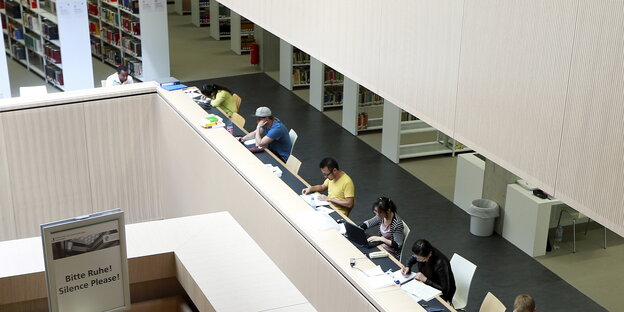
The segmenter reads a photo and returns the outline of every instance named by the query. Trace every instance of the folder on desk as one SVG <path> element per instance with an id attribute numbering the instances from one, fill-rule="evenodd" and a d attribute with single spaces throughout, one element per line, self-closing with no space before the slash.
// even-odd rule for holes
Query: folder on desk
<path id="1" fill-rule="evenodd" d="M 164 89 L 170 91 L 187 88 L 189 86 L 187 86 L 183 84 L 175 84 L 173 85 L 168 85 L 160 86 Z"/>

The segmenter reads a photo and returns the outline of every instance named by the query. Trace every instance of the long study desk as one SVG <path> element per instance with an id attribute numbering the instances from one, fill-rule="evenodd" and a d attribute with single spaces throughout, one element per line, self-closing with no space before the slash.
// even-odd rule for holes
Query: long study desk
<path id="1" fill-rule="evenodd" d="M 282 172 L 281 180 L 291 188 L 295 193 L 299 194 L 303 188 L 310 186 L 310 184 L 297 174 L 293 172 L 277 157 L 267 148 L 264 152 L 254 153 L 259 160 L 265 164 L 270 164 L 279 167 Z M 403 266 L 395 257 L 391 256 L 384 258 L 369 259 L 365 257 L 368 253 L 379 250 L 384 250 L 381 246 L 371 249 L 364 246 L 360 246 L 350 241 L 348 241 L 362 253 L 362 257 L 357 259 L 366 258 L 376 265 L 380 266 L 384 272 L 390 270 L 395 271 L 401 269 Z M 445 311 L 456 311 L 447 302 L 440 297 L 437 297 L 437 302 L 432 301 L 428 302 L 420 301 L 421 306 L 427 306 L 426 310 Z M 207 113 L 217 115 L 225 121 L 231 121 L 229 117 L 219 108 L 213 107 L 207 110 Z M 232 135 L 236 137 L 243 136 L 249 133 L 247 130 L 239 127 L 232 122 L 233 130 Z M 337 211 L 328 214 L 336 221 L 342 219 L 355 224 L 351 219 Z"/>

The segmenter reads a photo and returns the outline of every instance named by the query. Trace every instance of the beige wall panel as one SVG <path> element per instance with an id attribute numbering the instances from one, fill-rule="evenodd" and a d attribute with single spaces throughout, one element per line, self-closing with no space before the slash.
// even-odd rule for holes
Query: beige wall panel
<path id="1" fill-rule="evenodd" d="M 155 101 L 157 94 L 130 96 L 114 99 L 88 102 L 84 104 L 90 175 L 93 195 L 93 208 L 95 212 L 118 208 L 126 211 L 126 222 L 130 223 L 160 219 L 159 181 L 157 161 L 155 110 Z"/>
<path id="2" fill-rule="evenodd" d="M 85 135 L 84 111 L 82 104 L 74 104 L 2 113 L 1 117 L 4 126 L 6 150 L 12 187 L 14 209 L 18 238 L 40 235 L 39 224 L 85 214 L 92 212 L 91 196 Z"/>
<path id="3" fill-rule="evenodd" d="M 572 60 L 569 91 L 564 123 L 558 176 L 555 196 L 624 237 L 624 185 L 621 180 L 624 169 L 624 122 L 624 77 L 621 72 L 624 65 L 622 34 L 624 27 L 624 3 L 615 1 L 580 1 L 579 13 L 574 52 Z"/>
<path id="4" fill-rule="evenodd" d="M 17 238 L 17 233 L 15 225 L 15 220 L 12 196 L 11 192 L 12 190 L 10 178 L 9 166 L 7 160 L 7 147 L 5 144 L 4 134 L 2 118 L 0 118 L 0 216 L 2 216 L 0 223 L 0 241 L 8 240 Z"/>
<path id="5" fill-rule="evenodd" d="M 497 1 L 465 1 L 455 135 L 458 140 L 481 153 L 493 161 L 535 184 L 551 194 L 554 189 L 558 153 L 573 37 L 577 3 L 572 1 L 549 1 L 532 0 L 519 2 Z"/>
<path id="6" fill-rule="evenodd" d="M 382 17 L 384 22 L 381 26 L 381 33 L 386 34 L 382 39 L 381 46 L 394 48 L 381 50 L 379 67 L 383 69 L 380 73 L 377 83 L 379 87 L 378 93 L 392 103 L 401 103 L 404 109 L 445 133 L 452 134 L 454 119 L 461 34 L 463 1 L 451 0 L 432 1 L 418 0 L 407 5 L 403 2 L 391 1 L 382 5 L 385 13 Z"/>

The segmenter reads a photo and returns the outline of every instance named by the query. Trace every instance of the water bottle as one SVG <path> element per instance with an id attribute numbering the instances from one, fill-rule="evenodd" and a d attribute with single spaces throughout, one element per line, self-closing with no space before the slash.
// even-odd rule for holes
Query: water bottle
<path id="1" fill-rule="evenodd" d="M 317 210 L 316 204 L 315 202 L 315 198 L 313 197 L 310 198 L 310 203 L 311 207 L 315 210 Z"/>
<path id="2" fill-rule="evenodd" d="M 229 133 L 233 135 L 233 125 L 231 121 L 228 121 L 226 125 L 226 129 Z"/>
<path id="3" fill-rule="evenodd" d="M 555 234 L 553 248 L 555 249 L 559 249 L 562 241 L 563 233 L 563 228 L 560 224 L 556 229 Z"/>

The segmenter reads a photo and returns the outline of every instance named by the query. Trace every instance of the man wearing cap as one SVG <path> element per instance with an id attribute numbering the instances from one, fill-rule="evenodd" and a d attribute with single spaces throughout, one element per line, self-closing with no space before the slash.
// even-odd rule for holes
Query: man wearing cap
<path id="1" fill-rule="evenodd" d="M 257 126 L 255 130 L 243 137 L 239 138 L 240 141 L 255 139 L 257 147 L 267 148 L 284 161 L 285 163 L 291 154 L 292 144 L 290 138 L 289 131 L 279 118 L 272 116 L 271 110 L 267 107 L 258 107 L 254 115 L 257 121 Z"/>

